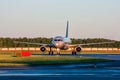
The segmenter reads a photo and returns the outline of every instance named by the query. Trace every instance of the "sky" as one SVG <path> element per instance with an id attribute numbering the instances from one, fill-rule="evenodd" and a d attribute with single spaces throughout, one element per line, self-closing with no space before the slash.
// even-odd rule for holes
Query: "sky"
<path id="1" fill-rule="evenodd" d="M 46 37 L 50 38 L 54 36 L 65 36 L 65 32 L 67 20 L 69 21 L 69 37 L 72 38 L 78 38 L 82 39 L 91 38 L 103 38 L 115 40 L 120 40 L 120 0 L 0 0 L 0 37 L 28 37 L 32 38 L 37 37 Z"/>

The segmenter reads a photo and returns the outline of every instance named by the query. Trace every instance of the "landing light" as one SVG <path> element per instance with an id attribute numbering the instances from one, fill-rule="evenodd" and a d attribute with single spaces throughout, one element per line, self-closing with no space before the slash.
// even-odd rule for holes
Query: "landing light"
<path id="1" fill-rule="evenodd" d="M 60 44 L 56 43 L 56 47 L 57 46 Z"/>
<path id="2" fill-rule="evenodd" d="M 70 51 L 73 49 L 71 48 L 67 49 Z"/>
<path id="3" fill-rule="evenodd" d="M 57 52 L 58 51 L 61 49 L 57 48 Z"/>

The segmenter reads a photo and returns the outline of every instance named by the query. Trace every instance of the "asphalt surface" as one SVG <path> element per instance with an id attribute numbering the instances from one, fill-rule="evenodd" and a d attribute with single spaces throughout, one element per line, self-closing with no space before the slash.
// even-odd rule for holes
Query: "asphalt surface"
<path id="1" fill-rule="evenodd" d="M 87 57 L 93 57 L 97 58 L 112 59 L 117 61 L 104 63 L 90 64 L 82 64 L 66 65 L 50 65 L 35 67 L 1 67 L 0 70 L 0 80 L 90 80 L 88 79 L 93 80 L 120 80 L 120 55 L 116 55 L 100 54 L 80 54 L 76 55 L 73 55 L 73 56 L 80 57 L 84 56 Z M 52 56 L 72 56 L 72 55 L 49 55 Z M 38 55 L 41 56 L 49 56 L 47 55 Z M 32 55 L 35 56 L 39 56 L 37 55 Z"/>
<path id="2" fill-rule="evenodd" d="M 58 65 L 60 66 L 48 66 L 32 67 L 25 67 L 5 68 L 1 68 L 0 71 L 0 80 L 54 80 L 52 79 L 57 80 L 90 80 L 88 79 L 94 80 L 92 79 L 97 80 L 120 80 L 120 67 L 105 67 L 101 68 L 103 67 L 98 68 L 90 67 L 85 68 L 81 67 L 81 65 L 61 65 L 62 66 Z M 82 65 L 82 66 L 86 66 L 84 65 Z M 90 66 L 90 64 L 88 65 Z"/>

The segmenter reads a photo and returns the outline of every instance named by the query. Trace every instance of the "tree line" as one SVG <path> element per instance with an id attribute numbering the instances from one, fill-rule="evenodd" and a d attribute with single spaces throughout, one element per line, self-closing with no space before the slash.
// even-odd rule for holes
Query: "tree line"
<path id="1" fill-rule="evenodd" d="M 0 38 L 0 47 L 9 47 L 7 48 L 12 47 L 39 47 L 39 45 L 35 45 L 25 44 L 17 44 L 13 42 L 15 41 L 26 42 L 37 43 L 41 43 L 50 44 L 52 40 L 52 38 L 46 38 L 42 37 L 34 38 L 29 38 L 25 37 L 23 38 Z M 90 39 L 92 38 L 84 39 L 79 39 L 71 38 L 72 42 L 72 44 L 82 44 L 91 43 L 106 42 L 110 42 L 115 40 L 111 40 L 102 38 L 96 38 Z M 106 47 L 110 48 L 108 47 L 113 48 L 120 48 L 120 41 L 115 41 L 115 43 L 105 44 L 91 45 L 81 46 L 84 47 L 99 47 L 97 48 L 102 47 Z"/>

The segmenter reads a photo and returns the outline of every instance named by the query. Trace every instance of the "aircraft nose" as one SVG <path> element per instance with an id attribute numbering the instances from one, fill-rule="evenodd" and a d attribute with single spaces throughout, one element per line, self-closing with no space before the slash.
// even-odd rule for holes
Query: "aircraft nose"
<path id="1" fill-rule="evenodd" d="M 55 45 L 57 48 L 61 48 L 62 46 L 62 44 L 60 43 L 55 43 Z"/>
<path id="2" fill-rule="evenodd" d="M 59 46 L 59 43 L 55 43 L 55 46 Z"/>

